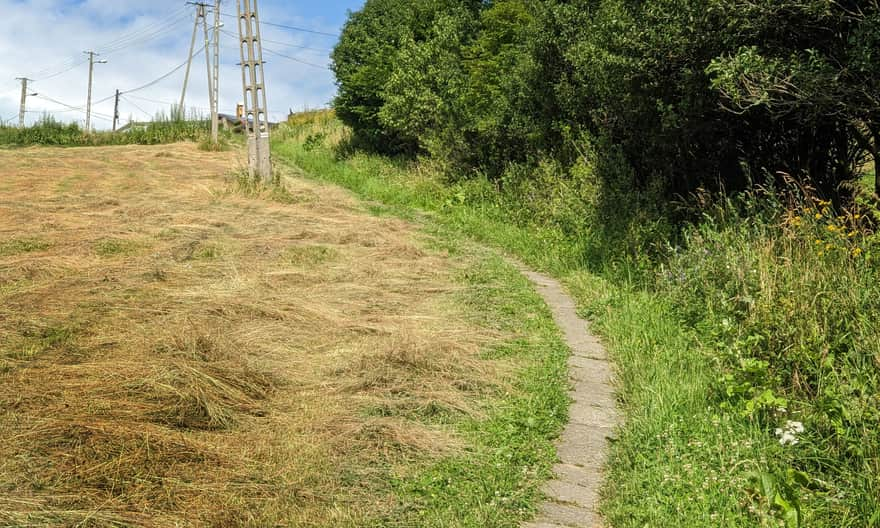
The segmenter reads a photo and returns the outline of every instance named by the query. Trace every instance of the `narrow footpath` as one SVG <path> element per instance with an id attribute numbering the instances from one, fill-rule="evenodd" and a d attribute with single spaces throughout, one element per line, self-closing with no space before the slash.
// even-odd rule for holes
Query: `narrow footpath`
<path id="1" fill-rule="evenodd" d="M 555 479 L 546 484 L 544 491 L 548 498 L 536 519 L 523 528 L 602 528 L 602 521 L 597 511 L 599 492 L 606 460 L 608 439 L 613 435 L 618 419 L 612 382 L 613 373 L 604 348 L 597 338 L 589 334 L 587 321 L 578 316 L 574 302 L 557 281 L 544 275 L 523 269 L 523 274 L 530 279 L 551 310 L 556 323 L 563 332 L 572 353 L 569 361 L 573 403 L 570 409 L 570 420 L 558 442 L 559 463 L 554 467 Z"/>

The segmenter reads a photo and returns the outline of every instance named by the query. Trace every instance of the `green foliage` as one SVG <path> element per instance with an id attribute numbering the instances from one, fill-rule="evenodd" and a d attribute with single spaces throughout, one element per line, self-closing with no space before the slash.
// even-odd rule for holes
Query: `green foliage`
<path id="1" fill-rule="evenodd" d="M 788 482 L 789 491 L 763 494 L 789 526 L 871 526 L 869 520 L 879 510 L 880 442 L 874 433 L 880 426 L 880 345 L 880 327 L 872 314 L 880 313 L 880 274 L 876 265 L 878 240 L 858 227 L 864 225 L 864 213 L 835 214 L 829 201 L 809 201 L 795 209 L 782 206 L 773 194 L 733 203 L 720 203 L 700 225 L 688 229 L 684 245 L 675 251 L 659 275 L 659 292 L 669 297 L 687 325 L 697 328 L 713 351 L 710 358 L 719 374 L 714 388 L 718 404 L 753 421 L 782 442 L 785 422 L 801 422 L 805 431 L 772 462 L 777 472 L 794 471 L 807 476 L 808 483 Z M 801 496 L 798 508 L 789 504 L 792 494 Z"/>
<path id="2" fill-rule="evenodd" d="M 880 130 L 878 119 L 880 12 L 876 3 L 787 0 L 779 2 L 716 0 L 653 0 L 645 3 L 622 0 L 500 0 L 496 2 L 371 0 L 351 16 L 333 58 L 340 91 L 335 105 L 342 120 L 353 128 L 355 143 L 385 153 L 426 152 L 455 176 L 485 175 L 497 181 L 512 162 L 537 167 L 545 157 L 556 159 L 566 171 L 578 162 L 578 144 L 586 133 L 614 145 L 633 169 L 632 192 L 657 191 L 666 202 L 702 189 L 734 191 L 748 189 L 768 172 L 807 181 L 828 197 L 842 192 L 839 183 L 854 180 L 867 153 L 877 153 Z"/>
<path id="3" fill-rule="evenodd" d="M 384 204 L 382 211 L 414 218 L 425 218 L 477 240 L 499 246 L 534 266 L 563 277 L 607 343 L 619 370 L 621 398 L 628 420 L 615 443 L 603 508 L 607 520 L 617 528 L 652 526 L 749 526 L 872 527 L 880 524 L 880 399 L 880 308 L 879 237 L 880 211 L 865 202 L 847 213 L 810 194 L 767 190 L 724 200 L 699 195 L 701 220 L 684 226 L 678 237 L 667 224 L 652 222 L 657 193 L 632 191 L 634 174 L 615 145 L 581 140 L 571 169 L 557 159 L 509 166 L 496 185 L 483 179 L 450 180 L 427 164 L 405 163 L 359 152 L 340 159 L 332 141 L 304 148 L 304 140 L 319 133 L 342 142 L 345 133 L 337 124 L 289 129 L 274 151 L 313 176 L 345 186 L 365 198 Z"/>
<path id="4" fill-rule="evenodd" d="M 712 61 L 707 71 L 712 77 L 712 86 L 724 96 L 724 104 L 734 112 L 746 118 L 762 114 L 784 124 L 788 130 L 803 129 L 812 146 L 798 145 L 800 151 L 790 150 L 784 159 L 790 166 L 805 169 L 813 178 L 813 184 L 820 187 L 830 196 L 838 182 L 853 178 L 867 153 L 876 153 L 880 142 L 880 100 L 876 96 L 880 88 L 880 57 L 876 54 L 880 40 L 880 7 L 874 2 L 828 2 L 817 0 L 763 2 L 719 3 L 719 11 L 729 24 L 736 27 L 734 47 Z"/>
<path id="5" fill-rule="evenodd" d="M 49 248 L 51 244 L 43 240 L 36 238 L 14 238 L 0 241 L 0 257 L 16 255 L 44 250 Z"/>
<path id="6" fill-rule="evenodd" d="M 153 121 L 140 125 L 135 125 L 123 132 L 100 131 L 87 134 L 75 123 L 63 124 L 48 115 L 32 126 L 24 128 L 0 126 L 0 145 L 19 146 L 39 145 L 58 146 L 97 146 L 135 144 L 148 145 L 171 143 L 181 141 L 197 141 L 204 140 L 209 136 L 210 122 L 203 120 L 184 120 L 171 118 L 159 113 Z"/>
<path id="7" fill-rule="evenodd" d="M 431 35 L 434 21 L 448 10 L 478 5 L 478 0 L 433 0 L 416 2 L 409 0 L 369 0 L 361 10 L 352 13 L 343 30 L 342 36 L 332 55 L 333 69 L 340 89 L 334 104 L 337 116 L 355 131 L 357 141 L 364 146 L 385 153 L 413 153 L 418 147 L 416 138 L 402 130 L 389 125 L 379 116 L 387 97 L 386 84 L 394 72 L 401 49 L 423 41 Z"/>

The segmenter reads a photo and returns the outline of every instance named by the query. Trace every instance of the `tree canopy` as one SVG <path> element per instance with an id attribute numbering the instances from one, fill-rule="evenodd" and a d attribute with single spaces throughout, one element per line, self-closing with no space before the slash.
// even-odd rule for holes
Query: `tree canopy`
<path id="1" fill-rule="evenodd" d="M 839 194 L 841 183 L 853 179 L 869 154 L 876 159 L 880 137 L 880 6 L 877 1 L 777 0 L 493 0 L 368 0 L 362 10 L 352 14 L 332 58 L 340 91 L 334 107 L 365 147 L 388 153 L 429 154 L 459 175 L 482 174 L 499 180 L 512 165 L 534 165 L 547 158 L 569 167 L 579 158 L 579 142 L 600 140 L 618 150 L 634 174 L 630 186 L 659 188 L 670 199 L 699 189 L 739 191 L 776 174 L 809 183 L 827 195 Z"/>

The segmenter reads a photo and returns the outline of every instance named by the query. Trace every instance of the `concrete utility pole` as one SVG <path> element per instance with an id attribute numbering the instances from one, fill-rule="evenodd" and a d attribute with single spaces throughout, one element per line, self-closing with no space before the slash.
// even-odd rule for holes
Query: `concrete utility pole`
<path id="1" fill-rule="evenodd" d="M 106 60 L 95 61 L 95 57 L 100 55 L 93 51 L 84 51 L 83 53 L 89 55 L 89 69 L 88 92 L 86 110 L 85 132 L 90 135 L 91 131 L 91 116 L 92 94 L 94 64 L 107 64 Z"/>
<path id="2" fill-rule="evenodd" d="M 181 114 L 181 119 L 185 118 L 185 100 L 194 52 L 195 45 L 199 22 L 203 12 L 203 8 L 200 4 L 195 4 L 197 7 L 194 23 L 188 60 L 185 72 L 183 87 L 178 110 Z"/>
<path id="3" fill-rule="evenodd" d="M 267 108 L 264 71 L 257 0 L 237 0 L 244 103 L 244 125 L 248 132 L 249 160 L 249 172 L 252 178 L 259 178 L 268 184 L 272 182 L 272 175 L 269 146 L 269 127 L 267 117 Z"/>
<path id="4" fill-rule="evenodd" d="M 19 113 L 19 127 L 23 129 L 25 125 L 26 107 L 26 100 L 29 95 L 33 96 L 37 95 L 36 93 L 30 94 L 28 92 L 28 82 L 33 80 L 26 78 L 15 78 L 21 81 L 22 85 L 21 92 L 20 108 Z"/>
<path id="5" fill-rule="evenodd" d="M 212 64 L 211 53 L 211 46 L 209 37 L 206 5 L 204 3 L 200 5 L 202 16 L 204 34 L 206 69 L 209 97 L 209 105 L 212 109 L 214 105 L 213 100 L 214 97 Z"/>
<path id="6" fill-rule="evenodd" d="M 179 109 L 181 113 L 181 117 L 185 119 L 185 100 L 192 63 L 194 56 L 194 49 L 199 23 L 201 22 L 204 34 L 204 45 L 210 106 L 213 113 L 215 94 L 214 82 L 217 76 L 213 70 L 211 54 L 211 44 L 208 31 L 207 10 L 208 5 L 203 2 L 188 2 L 192 5 L 196 5 L 196 15 L 192 35 L 191 44 L 180 102 Z M 215 14 L 214 29 L 215 47 L 219 46 L 219 5 Z"/>
<path id="7" fill-rule="evenodd" d="M 113 121 L 112 132 L 116 132 L 117 128 L 117 124 L 119 119 L 119 103 L 121 92 L 117 88 L 115 95 L 114 113 L 113 117 Z"/>
<path id="8" fill-rule="evenodd" d="M 221 0 L 215 0 L 214 13 L 213 53 L 213 63 L 212 96 L 211 117 L 212 121 L 211 130 L 213 145 L 219 144 L 219 81 L 220 57 L 219 44 L 221 21 L 220 23 L 220 8 Z"/>

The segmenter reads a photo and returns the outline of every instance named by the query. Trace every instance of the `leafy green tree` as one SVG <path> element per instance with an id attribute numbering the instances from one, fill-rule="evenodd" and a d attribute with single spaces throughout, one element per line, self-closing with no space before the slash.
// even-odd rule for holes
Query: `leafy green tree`
<path id="1" fill-rule="evenodd" d="M 751 0 L 724 5 L 724 15 L 737 30 L 737 41 L 743 44 L 739 48 L 714 60 L 709 68 L 715 88 L 723 93 L 728 110 L 737 115 L 748 115 L 758 112 L 768 112 L 776 121 L 790 123 L 802 129 L 813 131 L 810 144 L 803 145 L 791 158 L 800 157 L 813 175 L 824 172 L 833 175 L 829 183 L 833 185 L 850 178 L 866 152 L 873 155 L 876 165 L 880 135 L 880 4 L 876 1 L 855 1 L 793 0 L 762 2 Z M 880 195 L 880 178 L 875 185 Z"/>
<path id="2" fill-rule="evenodd" d="M 441 14 L 461 6 L 479 6 L 481 2 L 474 0 L 368 0 L 361 10 L 351 13 L 332 56 L 332 66 L 339 90 L 334 106 L 341 120 L 353 128 L 358 141 L 364 146 L 377 151 L 393 154 L 416 152 L 419 147 L 417 138 L 402 129 L 392 126 L 381 118 L 380 112 L 386 101 L 386 84 L 397 67 L 400 51 L 413 43 L 423 42 L 432 36 L 435 21 Z"/>

